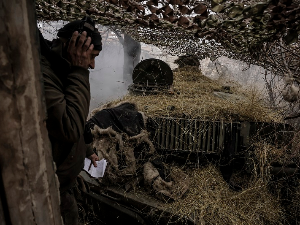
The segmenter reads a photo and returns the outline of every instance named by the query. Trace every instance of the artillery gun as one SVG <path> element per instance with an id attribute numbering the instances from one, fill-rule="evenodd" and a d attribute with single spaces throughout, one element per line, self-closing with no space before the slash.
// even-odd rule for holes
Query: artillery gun
<path id="1" fill-rule="evenodd" d="M 151 133 L 152 140 L 157 150 L 167 157 L 170 155 L 173 160 L 176 156 L 192 166 L 198 166 L 202 158 L 223 156 L 230 160 L 251 147 L 251 141 L 254 137 L 267 138 L 269 143 L 280 145 L 287 145 L 293 136 L 293 127 L 287 124 L 276 122 L 272 122 L 237 120 L 226 121 L 207 118 L 192 118 L 184 113 L 178 116 L 169 116 L 167 111 L 172 111 L 176 107 L 171 104 L 167 107 L 165 115 L 151 116 L 148 119 L 148 129 Z M 163 61 L 156 59 L 147 59 L 139 63 L 135 68 L 132 75 L 133 83 L 129 88 L 131 95 L 137 95 L 136 99 L 140 95 L 150 95 L 159 94 L 174 95 L 183 93 L 176 93 L 176 87 L 173 86 L 173 72 L 169 66 Z M 244 97 L 233 93 L 230 86 L 222 86 L 221 90 L 217 90 L 213 91 L 213 95 L 230 101 Z M 141 111 L 149 106 L 141 104 L 143 106 Z M 243 159 L 246 156 L 242 154 Z"/>
<path id="2" fill-rule="evenodd" d="M 128 88 L 131 94 L 135 95 L 144 94 L 156 94 L 169 93 L 172 91 L 173 77 L 173 73 L 171 69 L 168 64 L 160 60 L 154 59 L 147 59 L 142 61 L 134 68 L 132 76 L 133 83 Z"/>
<path id="3" fill-rule="evenodd" d="M 239 121 L 214 120 L 207 118 L 192 118 L 188 115 L 184 114 L 169 113 L 168 111 L 174 111 L 176 107 L 171 104 L 164 107 L 168 110 L 159 114 L 148 114 L 147 129 L 150 133 L 151 140 L 159 154 L 161 155 L 165 162 L 175 162 L 179 164 L 183 163 L 189 167 L 198 167 L 206 160 L 219 160 L 221 164 L 226 164 L 235 159 L 243 164 L 247 161 L 247 153 L 251 148 L 253 136 L 260 136 L 263 140 L 266 136 L 270 143 L 274 143 L 287 144 L 292 137 L 294 129 L 290 126 L 282 123 L 268 122 L 250 122 L 245 120 Z M 80 173 L 88 184 L 90 191 L 85 193 L 85 205 L 91 207 L 91 210 L 80 208 L 82 212 L 94 212 L 94 218 L 102 219 L 108 224 L 125 224 L 124 222 L 132 224 L 166 224 L 170 222 L 177 224 L 198 224 L 193 218 L 183 218 L 178 215 L 171 214 L 161 206 L 161 202 L 154 199 L 148 196 L 126 192 L 122 189 L 111 187 L 101 188 L 97 182 L 84 173 Z M 171 99 L 176 99 L 177 95 L 185 94 L 178 91 L 173 83 L 173 72 L 169 66 L 163 61 L 156 59 L 148 59 L 139 63 L 135 68 L 132 75 L 133 83 L 129 88 L 130 96 L 136 99 L 147 97 L 152 97 L 157 100 L 159 96 L 167 96 Z M 226 86 L 213 92 L 219 98 L 235 99 L 237 95 L 233 94 L 230 87 Z M 224 179 L 229 183 L 233 164 L 229 164 L 229 166 L 220 166 Z M 285 173 L 293 174 L 297 172 L 295 167 L 288 170 L 282 170 L 282 165 L 278 165 L 272 169 L 274 174 Z M 138 105 L 141 111 L 146 110 L 149 106 L 148 102 Z"/>

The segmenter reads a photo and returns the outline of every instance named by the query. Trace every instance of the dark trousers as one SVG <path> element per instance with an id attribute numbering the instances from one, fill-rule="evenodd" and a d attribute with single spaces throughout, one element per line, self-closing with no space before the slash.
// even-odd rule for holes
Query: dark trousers
<path id="1" fill-rule="evenodd" d="M 77 204 L 75 199 L 74 194 L 72 189 L 60 194 L 61 202 L 60 208 L 62 217 L 64 222 L 64 225 L 78 225 L 78 209 Z"/>

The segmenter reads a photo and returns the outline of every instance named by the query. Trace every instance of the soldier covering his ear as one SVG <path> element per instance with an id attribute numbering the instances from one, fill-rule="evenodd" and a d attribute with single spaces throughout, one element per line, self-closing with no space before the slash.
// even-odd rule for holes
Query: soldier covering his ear
<path id="1" fill-rule="evenodd" d="M 95 22 L 89 17 L 84 17 L 83 19 L 71 22 L 67 24 L 58 31 L 58 38 L 51 42 L 47 41 L 40 35 L 41 61 L 41 65 L 44 82 L 45 97 L 48 117 L 46 122 L 49 136 L 52 146 L 53 159 L 57 167 L 56 173 L 60 183 L 61 212 L 65 225 L 76 225 L 78 222 L 78 211 L 76 201 L 74 197 L 72 189 L 76 181 L 76 178 L 84 166 L 84 158 L 88 157 L 93 161 L 98 160 L 97 156 L 92 151 L 87 150 L 83 136 L 85 124 L 89 110 L 90 98 L 89 69 L 95 69 L 95 57 L 97 57 L 102 49 L 101 36 L 95 26 Z"/>

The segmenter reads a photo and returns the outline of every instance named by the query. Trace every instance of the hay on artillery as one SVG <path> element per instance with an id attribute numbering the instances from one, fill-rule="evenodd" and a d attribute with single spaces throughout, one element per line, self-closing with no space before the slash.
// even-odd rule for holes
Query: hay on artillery
<path id="1" fill-rule="evenodd" d="M 298 133 L 293 140 L 297 143 L 292 143 L 292 148 L 281 147 L 281 148 L 271 145 L 265 142 L 258 142 L 254 144 L 254 154 L 252 162 L 253 166 L 252 165 L 254 175 L 260 177 L 267 186 L 272 195 L 277 198 L 280 204 L 283 209 L 285 224 L 297 224 L 300 219 L 300 190 L 299 167 L 300 158 L 299 149 L 299 140 L 294 140 L 300 138 Z M 292 168 L 296 169 L 294 173 L 277 176 L 271 175 L 272 165 L 282 166 L 282 168 Z"/>
<path id="2" fill-rule="evenodd" d="M 112 102 L 113 105 L 123 101 L 132 102 L 136 104 L 139 110 L 143 111 L 148 117 L 157 117 L 161 116 L 168 117 L 201 119 L 206 120 L 246 121 L 267 122 L 281 122 L 282 118 L 279 112 L 269 109 L 256 91 L 250 90 L 243 90 L 237 85 L 231 86 L 229 91 L 222 86 L 222 82 L 212 80 L 202 75 L 201 71 L 190 68 L 182 68 L 174 72 L 174 94 L 146 95 L 127 95 L 123 98 Z M 177 216 L 194 218 L 197 224 L 284 224 L 286 216 L 279 197 L 270 193 L 268 189 L 268 180 L 261 176 L 255 176 L 250 179 L 246 179 L 236 176 L 235 178 L 243 188 L 241 192 L 233 192 L 213 164 L 198 169 L 189 169 L 186 171 L 190 178 L 190 187 L 188 192 L 183 198 L 179 199 L 172 203 L 166 203 L 162 204 L 166 211 L 172 212 Z M 282 151 L 270 145 L 260 146 L 257 143 L 256 147 L 261 150 L 255 152 L 256 160 L 262 164 L 258 165 L 263 167 L 270 161 L 283 155 Z M 231 92 L 232 98 L 221 98 L 215 95 L 214 92 Z"/>
<path id="3" fill-rule="evenodd" d="M 152 117 L 158 116 L 184 118 L 194 118 L 206 120 L 245 121 L 277 122 L 282 121 L 281 115 L 277 112 L 268 108 L 257 91 L 253 90 L 243 90 L 237 85 L 231 86 L 230 89 L 229 98 L 221 98 L 215 95 L 214 92 L 224 92 L 224 82 L 213 80 L 202 75 L 201 71 L 192 67 L 184 67 L 186 68 L 177 69 L 174 73 L 174 81 L 173 85 L 175 90 L 173 95 L 168 94 L 148 95 L 127 95 L 121 99 L 114 101 L 117 102 L 124 101 L 133 102 L 138 105 L 139 110 L 143 111 L 147 116 Z"/>
<path id="4" fill-rule="evenodd" d="M 266 185 L 262 180 L 258 179 L 253 180 L 247 184 L 248 188 L 244 189 L 240 192 L 236 192 L 232 191 L 224 180 L 219 172 L 214 165 L 211 164 L 203 168 L 191 170 L 188 173 L 190 177 L 190 188 L 185 198 L 179 200 L 173 203 L 165 204 L 164 207 L 177 215 L 194 218 L 197 224 L 252 224 L 283 224 L 284 220 L 283 210 L 280 205 L 280 202 L 273 196 L 269 192 Z"/>
<path id="5" fill-rule="evenodd" d="M 266 140 L 253 140 L 252 151 L 248 151 L 248 164 L 252 164 L 252 173 L 265 179 L 270 181 L 270 170 L 269 172 L 271 166 L 295 167 L 299 167 L 300 163 L 299 142 L 299 131 L 294 137 L 289 144 L 285 145 L 277 145 L 271 144 Z"/>

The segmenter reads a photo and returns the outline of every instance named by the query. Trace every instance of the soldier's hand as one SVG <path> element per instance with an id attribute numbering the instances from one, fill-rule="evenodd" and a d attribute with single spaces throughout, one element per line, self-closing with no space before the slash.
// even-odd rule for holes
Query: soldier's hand
<path id="1" fill-rule="evenodd" d="M 91 42 L 91 38 L 86 36 L 87 35 L 86 31 L 82 32 L 76 45 L 76 41 L 79 35 L 78 31 L 75 31 L 72 36 L 67 50 L 68 54 L 68 59 L 73 66 L 79 66 L 88 69 L 92 59 L 91 54 L 94 47 L 94 46 Z"/>
<path id="2" fill-rule="evenodd" d="M 99 158 L 98 157 L 95 153 L 93 154 L 92 155 L 88 157 L 92 162 L 95 167 L 97 167 L 97 165 L 96 161 L 99 161 Z"/>

